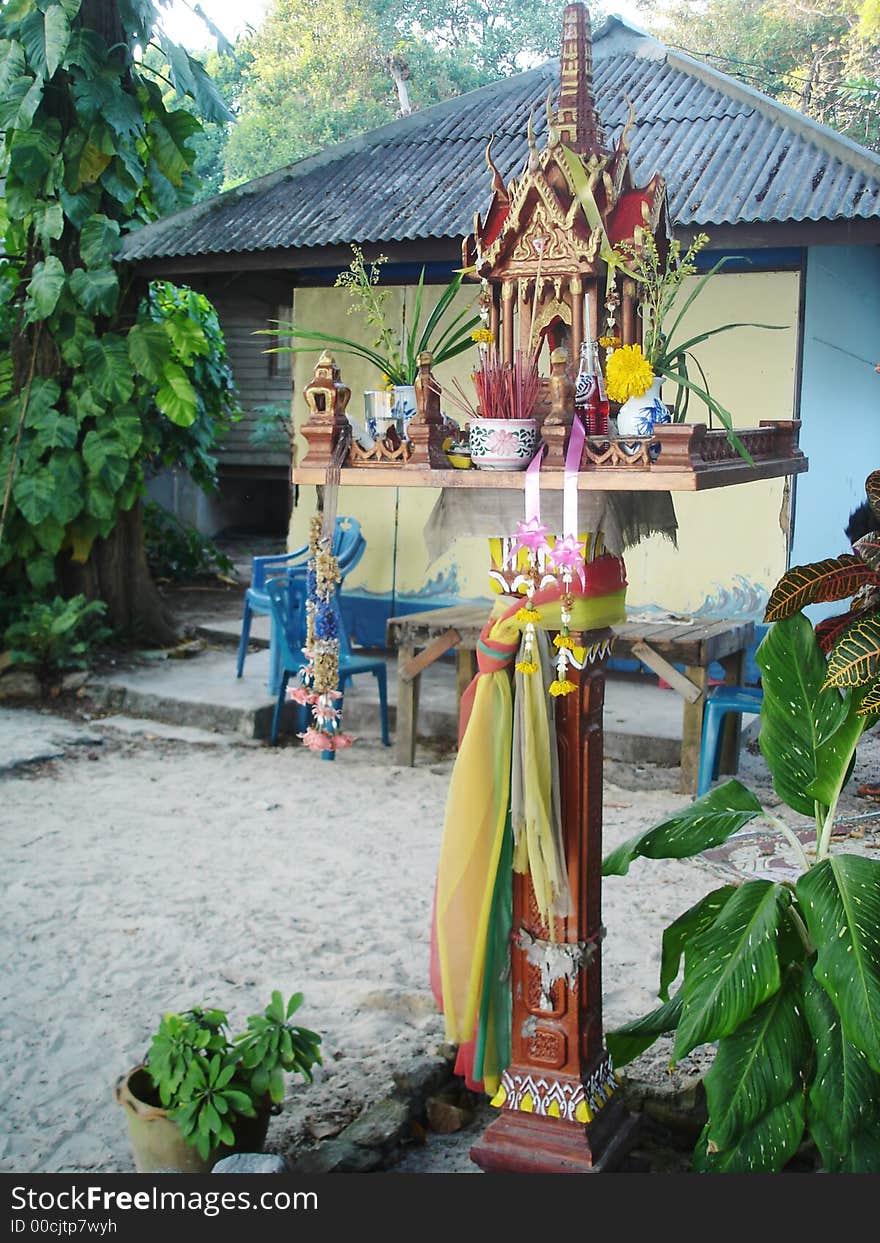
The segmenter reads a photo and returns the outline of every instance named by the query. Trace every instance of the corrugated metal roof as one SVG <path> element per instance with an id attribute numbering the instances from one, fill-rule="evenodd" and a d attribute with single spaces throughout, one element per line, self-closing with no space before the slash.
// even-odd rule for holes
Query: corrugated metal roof
<path id="1" fill-rule="evenodd" d="M 556 61 L 503 80 L 372 131 L 137 231 L 126 240 L 123 255 L 130 260 L 365 243 L 463 236 L 471 230 L 474 212 L 485 207 L 490 190 L 482 153 L 494 133 L 493 157 L 506 179 L 520 171 L 527 153 L 525 124 L 532 107 L 540 140 L 548 88 L 559 80 Z M 680 226 L 705 228 L 726 224 L 880 218 L 880 157 L 700 62 L 671 51 L 612 17 L 594 39 L 594 77 L 597 106 L 610 143 L 620 135 L 631 99 L 637 120 L 629 142 L 634 175 L 643 184 L 658 170 L 666 176 L 672 220 Z"/>

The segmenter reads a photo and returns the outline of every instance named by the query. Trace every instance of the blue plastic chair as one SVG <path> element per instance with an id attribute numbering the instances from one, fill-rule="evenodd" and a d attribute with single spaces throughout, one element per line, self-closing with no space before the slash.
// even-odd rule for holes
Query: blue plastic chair
<path id="1" fill-rule="evenodd" d="M 720 685 L 713 688 L 707 695 L 704 711 L 700 761 L 697 786 L 697 798 L 707 793 L 713 780 L 717 779 L 719 772 L 724 718 L 731 712 L 759 714 L 763 698 L 763 691 L 759 685 Z M 755 639 L 747 654 L 745 674 L 748 681 L 760 682 L 760 670 L 755 660 L 755 652 L 770 628 L 768 624 L 758 623 L 755 627 Z"/>
<path id="2" fill-rule="evenodd" d="M 275 627 L 281 659 L 281 673 L 270 737 L 271 745 L 277 744 L 281 716 L 289 680 L 308 663 L 301 650 L 306 639 L 305 587 L 295 579 L 286 581 L 276 578 L 267 583 L 266 590 Z M 377 678 L 379 699 L 382 744 L 390 746 L 387 692 L 387 674 L 384 660 L 380 657 L 359 656 L 353 653 L 339 606 L 339 591 L 337 587 L 334 605 L 337 621 L 339 640 L 339 689 L 344 694 L 346 687 L 357 674 L 370 672 Z M 321 759 L 335 760 L 335 752 L 324 751 Z M 343 700 L 338 700 L 338 708 L 342 708 Z"/>
<path id="3" fill-rule="evenodd" d="M 253 613 L 272 616 L 267 589 L 268 584 L 275 579 L 298 580 L 304 592 L 309 548 L 305 546 L 291 553 L 252 558 L 252 575 L 251 584 L 245 594 L 240 639 L 237 656 L 236 677 L 242 677 L 250 636 Z M 360 524 L 353 518 L 337 517 L 334 530 L 333 548 L 343 579 L 358 563 L 366 550 L 366 541 L 361 532 Z M 269 693 L 277 694 L 281 676 L 281 654 L 274 619 L 271 623 Z"/>

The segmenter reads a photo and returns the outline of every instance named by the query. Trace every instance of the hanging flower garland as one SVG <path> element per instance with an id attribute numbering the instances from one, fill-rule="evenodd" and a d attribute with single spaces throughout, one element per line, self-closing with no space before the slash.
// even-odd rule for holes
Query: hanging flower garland
<path id="1" fill-rule="evenodd" d="M 561 629 L 552 642 L 557 649 L 556 664 L 556 677 L 549 687 L 549 694 L 555 697 L 569 694 L 577 688 L 567 675 L 571 654 L 575 646 L 569 628 L 572 616 L 573 597 L 571 588 L 575 574 L 579 578 L 582 591 L 585 585 L 585 546 L 572 534 L 561 539 L 557 539 L 553 548 L 548 551 L 548 560 L 558 572 L 558 578 L 562 585 L 561 606 Z"/>
<path id="2" fill-rule="evenodd" d="M 535 674 L 539 668 L 534 656 L 535 622 L 540 621 L 540 613 L 534 608 L 533 599 L 535 592 L 540 585 L 541 577 L 539 555 L 548 550 L 547 539 L 549 528 L 538 519 L 535 517 L 518 522 L 512 545 L 512 556 L 524 550 L 528 557 L 528 566 L 524 573 L 525 581 L 526 602 L 516 615 L 517 620 L 525 623 L 519 659 L 515 667 L 517 672 L 524 674 Z"/>
<path id="3" fill-rule="evenodd" d="M 339 636 L 335 597 L 341 577 L 337 560 L 332 552 L 329 540 L 322 538 L 322 517 L 316 516 L 311 519 L 309 537 L 309 560 L 307 568 L 306 641 L 303 651 L 308 662 L 300 672 L 300 685 L 290 692 L 290 699 L 311 707 L 314 724 L 298 735 L 311 751 L 335 751 L 351 746 L 355 738 L 341 731 L 341 713 L 334 703 L 342 697 L 339 687 Z"/>
<path id="4" fill-rule="evenodd" d="M 553 571 L 562 588 L 561 603 L 561 629 L 553 641 L 556 648 L 556 677 L 549 687 L 549 693 L 555 697 L 571 693 L 577 686 L 566 676 L 575 644 L 570 634 L 573 604 L 572 585 L 577 575 L 583 591 L 585 580 L 585 545 L 574 535 L 556 539 L 553 547 L 548 543 L 549 528 L 536 517 L 518 523 L 512 543 L 513 554 L 525 551 L 528 557 L 528 567 L 524 574 L 526 601 L 516 614 L 517 620 L 524 623 L 520 655 L 515 667 L 518 673 L 535 674 L 539 667 L 534 657 L 535 623 L 540 621 L 540 615 L 533 603 L 535 592 L 541 585 L 548 571 Z M 542 554 L 547 561 L 542 571 L 541 562 Z"/>

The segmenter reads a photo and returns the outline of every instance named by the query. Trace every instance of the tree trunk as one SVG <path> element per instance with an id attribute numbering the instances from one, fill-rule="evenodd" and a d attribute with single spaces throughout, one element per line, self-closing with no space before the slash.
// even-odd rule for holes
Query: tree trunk
<path id="1" fill-rule="evenodd" d="M 103 600 L 107 606 L 106 620 L 110 625 L 142 643 L 162 646 L 176 642 L 181 637 L 176 622 L 162 600 L 150 575 L 144 548 L 142 504 L 139 500 L 133 508 L 120 514 L 115 527 L 107 538 L 96 540 L 87 561 L 81 566 L 67 559 L 60 567 L 60 577 L 67 595 L 83 593 L 90 599 Z"/>

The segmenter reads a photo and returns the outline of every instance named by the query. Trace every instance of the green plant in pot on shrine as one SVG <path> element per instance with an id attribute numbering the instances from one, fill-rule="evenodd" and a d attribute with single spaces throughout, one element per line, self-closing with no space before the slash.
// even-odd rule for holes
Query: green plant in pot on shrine
<path id="1" fill-rule="evenodd" d="M 694 352 L 697 346 L 721 333 L 744 327 L 780 330 L 786 325 L 743 322 L 724 324 L 681 340 L 680 326 L 689 309 L 732 257 L 724 256 L 702 275 L 679 308 L 675 306 L 686 279 L 698 275 L 698 256 L 710 241 L 707 234 L 696 234 L 684 254 L 677 239 L 671 242 L 665 260 L 660 254 L 654 237 L 646 229 L 637 243 L 625 243 L 607 255 L 611 268 L 636 281 L 643 324 L 643 343 L 613 348 L 606 360 L 606 382 L 609 399 L 622 404 L 617 421 L 620 435 L 648 435 L 654 422 L 685 422 L 692 395 L 708 408 L 710 424 L 714 415 L 726 430 L 730 442 L 746 460 L 752 459 L 733 430 L 733 415 L 712 395 L 707 375 Z M 678 385 L 671 417 L 659 396 L 665 379 Z"/>
<path id="2" fill-rule="evenodd" d="M 777 619 L 757 651 L 764 689 L 760 742 L 777 794 L 789 808 L 813 821 L 814 843 L 804 848 L 801 835 L 736 779 L 719 786 L 683 810 L 628 840 L 604 860 L 604 875 L 624 875 L 635 858 L 686 858 L 721 844 L 746 825 L 762 819 L 790 846 L 798 866 L 781 880 L 751 879 L 718 887 L 672 923 L 663 934 L 658 1008 L 606 1036 L 616 1067 L 624 1066 L 665 1033 L 674 1033 L 673 1059 L 677 1061 L 699 1045 L 717 1041 L 717 1052 L 705 1080 L 708 1120 L 695 1150 L 695 1169 L 710 1172 L 776 1172 L 783 1168 L 809 1134 L 827 1172 L 880 1172 L 880 860 L 835 848 L 832 834 L 838 799 L 851 774 L 859 739 L 880 715 L 880 540 L 875 534 L 858 543 L 855 554 L 789 570 L 772 593 L 767 616 Z M 814 629 L 800 609 L 810 602 L 854 596 L 851 611 Z M 880 518 L 880 471 L 868 479 L 869 498 Z"/>
<path id="3" fill-rule="evenodd" d="M 249 1016 L 245 1032 L 232 1036 L 226 1012 L 215 1008 L 195 1007 L 181 1013 L 166 1013 L 153 1037 L 145 1060 L 116 1083 L 116 1100 L 125 1108 L 137 1171 L 177 1169 L 183 1172 L 207 1172 L 218 1159 L 232 1151 L 261 1151 L 272 1111 L 277 1112 L 284 1098 L 286 1074 L 298 1072 L 311 1081 L 312 1066 L 320 1062 L 320 1035 L 290 1021 L 302 1001 L 302 994 L 293 994 L 285 1005 L 281 992 L 275 991 L 263 1013 Z"/>
<path id="4" fill-rule="evenodd" d="M 261 331 L 310 344 L 277 346 L 267 352 L 304 353 L 320 347 L 361 359 L 377 369 L 376 390 L 389 390 L 387 417 L 391 418 L 392 410 L 402 432 L 415 411 L 414 385 L 418 370 L 420 353 L 430 352 L 436 366 L 457 356 L 472 346 L 472 332 L 480 327 L 481 319 L 468 307 L 457 311 L 454 302 L 466 272 L 458 271 L 442 291 L 432 311 L 424 317 L 425 271 L 422 267 L 410 313 L 404 303 L 399 321 L 392 320 L 388 305 L 389 288 L 380 285 L 381 268 L 388 261 L 386 256 L 379 256 L 368 264 L 360 247 L 352 245 L 353 257 L 348 268 L 337 276 L 335 286 L 346 290 L 350 298 L 349 314 L 363 320 L 375 334 L 370 345 L 339 335 L 280 321 L 277 328 Z"/>

